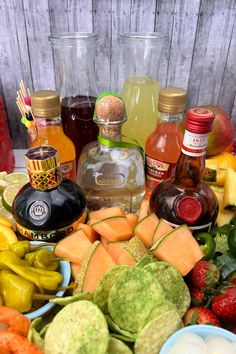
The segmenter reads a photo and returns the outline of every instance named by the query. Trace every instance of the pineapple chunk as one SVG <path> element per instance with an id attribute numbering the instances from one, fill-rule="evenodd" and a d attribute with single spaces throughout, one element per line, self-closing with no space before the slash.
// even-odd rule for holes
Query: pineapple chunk
<path id="1" fill-rule="evenodd" d="M 224 187 L 216 186 L 212 185 L 211 188 L 215 194 L 217 198 L 219 206 L 219 210 L 218 215 L 216 221 L 217 226 L 219 226 L 219 227 L 229 223 L 234 216 L 235 218 L 235 213 L 231 211 L 225 210 L 224 211 L 224 206 L 223 202 L 224 198 Z"/>
<path id="2" fill-rule="evenodd" d="M 225 210 L 234 211 L 236 211 L 236 173 L 232 168 L 228 168 L 226 172 L 225 180 L 224 191 L 223 206 Z"/>

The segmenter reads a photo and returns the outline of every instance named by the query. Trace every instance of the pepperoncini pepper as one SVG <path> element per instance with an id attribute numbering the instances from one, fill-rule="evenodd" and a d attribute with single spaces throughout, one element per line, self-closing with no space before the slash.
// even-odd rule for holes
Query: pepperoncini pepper
<path id="1" fill-rule="evenodd" d="M 53 295 L 41 294 L 36 294 L 36 286 L 31 282 L 23 278 L 18 275 L 13 273 L 9 270 L 0 270 L 0 292 L 3 300 L 3 304 L 8 307 L 13 308 L 21 312 L 28 312 L 32 308 L 33 300 L 47 300 L 53 297 Z"/>
<path id="2" fill-rule="evenodd" d="M 17 241 L 9 245 L 9 248 L 13 251 L 21 258 L 23 258 L 26 254 L 27 253 L 44 246 L 52 245 L 56 245 L 53 243 L 45 243 L 33 244 L 29 241 L 25 240 L 21 241 Z"/>
<path id="3" fill-rule="evenodd" d="M 26 258 L 28 263 L 30 263 L 30 265 L 36 268 L 49 270 L 54 271 L 58 268 L 59 264 L 59 261 L 57 261 L 61 258 L 56 257 L 50 250 L 46 249 L 42 249 L 29 253 L 27 253 L 25 258 Z"/>
<path id="4" fill-rule="evenodd" d="M 9 264 L 15 264 L 23 266 L 25 266 L 27 265 L 26 261 L 22 260 L 15 252 L 9 249 L 7 249 L 0 252 L 0 268 L 3 269 L 9 269 Z"/>

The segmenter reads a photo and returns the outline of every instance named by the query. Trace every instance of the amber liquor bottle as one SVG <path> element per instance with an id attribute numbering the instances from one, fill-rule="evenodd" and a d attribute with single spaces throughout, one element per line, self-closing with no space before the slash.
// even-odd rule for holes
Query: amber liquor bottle
<path id="1" fill-rule="evenodd" d="M 86 213 L 86 198 L 82 189 L 74 181 L 62 177 L 62 172 L 56 149 L 51 146 L 42 145 L 29 149 L 25 156 L 26 164 L 30 180 L 30 182 L 23 186 L 15 197 L 13 204 L 12 211 L 16 224 L 17 232 L 24 238 L 54 242 L 58 241 L 74 231 L 77 227 L 79 222 L 84 221 Z"/>
<path id="2" fill-rule="evenodd" d="M 185 124 L 185 131 L 181 153 L 176 166 L 175 174 L 172 178 L 165 180 L 156 187 L 152 193 L 150 200 L 150 210 L 155 212 L 159 218 L 165 219 L 171 226 L 176 227 L 182 224 L 186 224 L 194 233 L 204 231 L 208 231 L 215 223 L 218 212 L 218 203 L 214 193 L 208 185 L 202 181 L 202 176 L 204 171 L 206 148 L 209 134 L 214 119 L 214 115 L 209 109 L 195 108 L 191 108 L 187 113 Z"/>

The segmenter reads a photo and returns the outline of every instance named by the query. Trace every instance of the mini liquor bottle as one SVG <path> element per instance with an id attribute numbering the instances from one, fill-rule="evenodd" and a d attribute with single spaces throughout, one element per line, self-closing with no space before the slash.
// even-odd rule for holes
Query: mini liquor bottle
<path id="1" fill-rule="evenodd" d="M 52 146 L 41 146 L 29 149 L 25 156 L 26 164 L 30 180 L 31 181 L 22 187 L 16 196 L 13 203 L 12 210 L 18 233 L 25 238 L 36 240 L 50 241 L 55 242 L 63 238 L 75 230 L 79 222 L 85 218 L 86 210 L 86 198 L 82 189 L 74 182 L 69 179 L 63 179 L 57 152 Z"/>
<path id="2" fill-rule="evenodd" d="M 174 174 L 175 166 L 181 151 L 183 136 L 182 127 L 181 125 L 184 113 L 186 103 L 187 93 L 185 90 L 175 87 L 166 87 L 160 91 L 158 107 L 159 115 L 155 130 L 150 134 L 146 141 L 145 147 L 146 161 L 146 195 L 148 197 L 157 185 L 162 181 L 170 177 Z"/>
<path id="3" fill-rule="evenodd" d="M 187 224 L 193 232 L 208 231 L 215 223 L 218 212 L 218 205 L 216 197 L 214 193 L 208 185 L 202 181 L 202 176 L 204 171 L 206 148 L 209 134 L 214 119 L 214 115 L 210 110 L 203 108 L 193 108 L 188 111 L 185 126 L 185 131 L 182 149 L 181 153 L 176 165 L 175 175 L 171 178 L 163 181 L 153 191 L 150 198 L 150 209 L 156 213 L 158 217 L 166 220 L 171 226 L 175 227 L 182 224 Z"/>
<path id="4" fill-rule="evenodd" d="M 76 177 L 76 154 L 75 147 L 72 141 L 64 134 L 61 122 L 61 107 L 59 95 L 56 91 L 50 90 L 41 90 L 31 94 L 32 110 L 34 115 L 37 133 L 36 138 L 31 142 L 31 147 L 35 147 L 41 145 L 50 145 L 57 149 L 59 156 L 63 177 L 68 178 L 75 181 Z"/>
<path id="5" fill-rule="evenodd" d="M 77 182 L 85 191 L 87 197 L 89 210 L 95 210 L 106 207 L 117 206 L 121 206 L 126 212 L 135 212 L 139 209 L 140 203 L 144 196 L 145 190 L 145 184 L 144 161 L 141 153 L 137 145 L 132 144 L 121 141 L 121 126 L 126 121 L 124 104 L 121 98 L 114 94 L 101 95 L 97 100 L 95 108 L 96 115 L 95 120 L 99 127 L 100 131 L 97 143 L 92 145 L 85 147 L 81 154 L 78 165 L 78 175 Z"/>

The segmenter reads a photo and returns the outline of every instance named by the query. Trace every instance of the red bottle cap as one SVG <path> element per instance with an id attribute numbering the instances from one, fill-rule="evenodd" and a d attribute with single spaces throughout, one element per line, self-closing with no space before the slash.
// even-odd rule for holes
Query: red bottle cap
<path id="1" fill-rule="evenodd" d="M 210 132 L 211 131 L 213 120 L 214 122 L 215 115 L 213 112 L 208 109 L 204 108 L 193 108 L 187 111 L 187 118 L 185 124 L 185 128 L 189 131 L 196 133 L 205 134 Z"/>
<path id="2" fill-rule="evenodd" d="M 178 200 L 176 208 L 176 215 L 184 221 L 189 223 L 193 223 L 198 219 L 201 214 L 202 210 L 202 206 L 200 202 L 196 197 L 192 196 L 185 196 Z"/>

